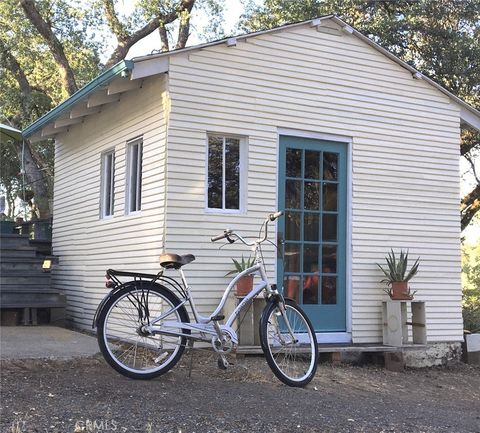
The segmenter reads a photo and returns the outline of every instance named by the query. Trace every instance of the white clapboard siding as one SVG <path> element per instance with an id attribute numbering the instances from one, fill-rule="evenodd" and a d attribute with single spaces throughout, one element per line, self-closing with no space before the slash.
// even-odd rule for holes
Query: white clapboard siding
<path id="1" fill-rule="evenodd" d="M 60 257 L 60 263 L 53 270 L 53 285 L 66 293 L 68 302 L 67 315 L 77 326 L 90 327 L 94 310 L 108 291 L 104 286 L 105 269 L 132 270 L 157 273 L 159 269 L 158 257 L 163 247 L 164 232 L 166 141 L 166 108 L 168 100 L 165 76 L 158 76 L 144 81 L 141 89 L 122 94 L 119 102 L 102 107 L 101 113 L 87 118 L 84 123 L 72 127 L 70 131 L 57 138 L 54 201 L 53 246 L 54 254 Z M 125 215 L 125 203 L 126 141 L 143 135 L 142 211 L 133 215 Z M 109 149 L 115 149 L 115 192 L 114 217 L 100 220 L 100 177 L 101 153 Z"/>
<path id="2" fill-rule="evenodd" d="M 171 56 L 169 70 L 169 91 L 171 108 L 168 129 L 166 248 L 182 253 L 193 252 L 198 260 L 184 268 L 199 299 L 201 312 L 206 313 L 214 308 L 228 279 L 222 276 L 230 269 L 231 259 L 250 252 L 236 244 L 220 250 L 208 240 L 229 226 L 249 236 L 256 236 L 260 223 L 267 213 L 277 208 L 277 164 L 278 128 L 282 128 L 352 137 L 352 275 L 352 334 L 354 343 L 380 342 L 382 337 L 381 303 L 386 297 L 379 282 L 383 278 L 375 263 L 382 263 L 389 249 L 409 248 L 412 257 L 421 256 L 422 262 L 419 273 L 412 283 L 417 299 L 426 301 L 428 341 L 459 341 L 462 337 L 460 272 L 459 175 L 459 110 L 446 96 L 423 81 L 413 79 L 410 73 L 355 37 L 343 34 L 326 34 L 306 25 L 239 41 L 234 48 L 223 44 Z M 207 131 L 245 136 L 248 143 L 248 177 L 247 212 L 243 215 L 212 214 L 205 211 L 205 164 Z M 266 253 L 270 276 L 275 280 L 275 253 L 269 246 Z"/>

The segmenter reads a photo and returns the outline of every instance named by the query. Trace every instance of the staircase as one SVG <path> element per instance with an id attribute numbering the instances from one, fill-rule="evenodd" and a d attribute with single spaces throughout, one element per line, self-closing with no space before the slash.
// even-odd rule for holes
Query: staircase
<path id="1" fill-rule="evenodd" d="M 51 288 L 51 276 L 49 272 L 44 272 L 42 265 L 46 256 L 38 251 L 37 247 L 29 241 L 29 235 L 9 234 L 1 233 L 0 238 L 0 260 L 1 264 L 0 283 L 0 305 L 3 313 L 7 310 L 21 310 L 23 314 L 22 321 L 24 325 L 37 324 L 37 309 L 47 309 L 50 313 L 50 322 L 63 318 L 65 303 L 65 297 L 58 290 Z"/>

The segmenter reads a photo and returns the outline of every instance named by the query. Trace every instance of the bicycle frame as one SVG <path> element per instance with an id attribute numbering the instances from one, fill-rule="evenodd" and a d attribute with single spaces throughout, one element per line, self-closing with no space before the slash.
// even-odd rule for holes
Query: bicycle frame
<path id="1" fill-rule="evenodd" d="M 206 334 L 213 336 L 221 337 L 222 331 L 226 332 L 231 337 L 233 344 L 238 344 L 238 339 L 236 331 L 232 327 L 234 322 L 244 307 L 256 296 L 264 290 L 266 290 L 267 295 L 278 295 L 278 291 L 272 288 L 268 281 L 263 262 L 259 256 L 258 251 L 259 244 L 256 242 L 255 247 L 256 261 L 255 265 L 243 271 L 235 276 L 226 288 L 220 301 L 214 312 L 207 316 L 203 316 L 198 313 L 192 294 L 183 270 L 179 269 L 186 296 L 178 306 L 169 310 L 160 316 L 151 320 L 149 325 L 145 327 L 145 331 L 155 334 L 163 334 L 177 336 L 182 336 L 202 341 L 211 341 L 207 337 L 200 334 Z M 256 274 L 257 272 L 260 276 L 261 280 L 239 304 L 230 315 L 227 319 L 224 325 L 219 325 L 211 319 L 218 315 L 224 307 L 228 297 L 238 280 L 244 276 Z M 174 311 L 187 303 L 188 301 L 195 319 L 196 323 L 187 323 L 167 320 L 162 322 L 162 330 L 155 329 L 154 325 L 170 315 Z M 173 330 L 181 328 L 199 332 L 200 336 L 194 336 Z M 164 328 L 172 328 L 171 332 Z"/>

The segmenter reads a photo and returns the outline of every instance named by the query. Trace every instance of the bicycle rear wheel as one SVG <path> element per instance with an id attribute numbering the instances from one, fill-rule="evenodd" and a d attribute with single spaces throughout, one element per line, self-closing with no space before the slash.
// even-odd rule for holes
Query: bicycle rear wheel
<path id="1" fill-rule="evenodd" d="M 97 337 L 101 351 L 106 361 L 117 371 L 123 375 L 135 379 L 149 379 L 165 373 L 171 369 L 177 363 L 184 351 L 187 337 L 165 334 L 148 334 L 142 327 L 150 324 L 150 321 L 164 314 L 168 313 L 161 321 L 154 325 L 155 330 L 162 330 L 163 321 L 184 322 L 189 322 L 188 314 L 183 306 L 175 309 L 180 303 L 178 297 L 164 287 L 157 284 L 133 282 L 113 295 L 103 308 L 99 315 Z M 169 327 L 168 331 L 189 334 L 189 330 Z"/>
<path id="2" fill-rule="evenodd" d="M 263 311 L 260 323 L 260 341 L 268 364 L 277 378 L 287 385 L 295 387 L 302 387 L 308 384 L 313 378 L 316 372 L 318 359 L 318 346 L 313 328 L 309 319 L 297 304 L 290 300 L 285 299 L 285 316 L 283 315 L 278 302 L 269 302 Z M 289 325 L 294 334 L 293 339 L 289 329 Z"/>

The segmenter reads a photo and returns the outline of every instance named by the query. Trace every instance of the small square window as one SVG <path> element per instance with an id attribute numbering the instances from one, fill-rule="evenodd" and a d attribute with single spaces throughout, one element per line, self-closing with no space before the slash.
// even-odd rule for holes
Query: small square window
<path id="1" fill-rule="evenodd" d="M 127 143 L 127 174 L 126 179 L 127 183 L 126 192 L 127 193 L 126 200 L 126 213 L 133 213 L 141 210 L 142 175 L 143 142 L 141 138 Z"/>
<path id="2" fill-rule="evenodd" d="M 114 215 L 114 199 L 115 177 L 115 155 L 113 150 L 102 154 L 101 165 L 101 184 L 100 215 L 102 218 Z"/>
<path id="3" fill-rule="evenodd" d="M 234 137 L 214 135 L 208 135 L 208 156 L 207 191 L 207 208 L 211 210 L 221 210 L 229 212 L 241 211 L 242 206 L 242 159 L 242 155 L 244 151 L 244 140 Z"/>

